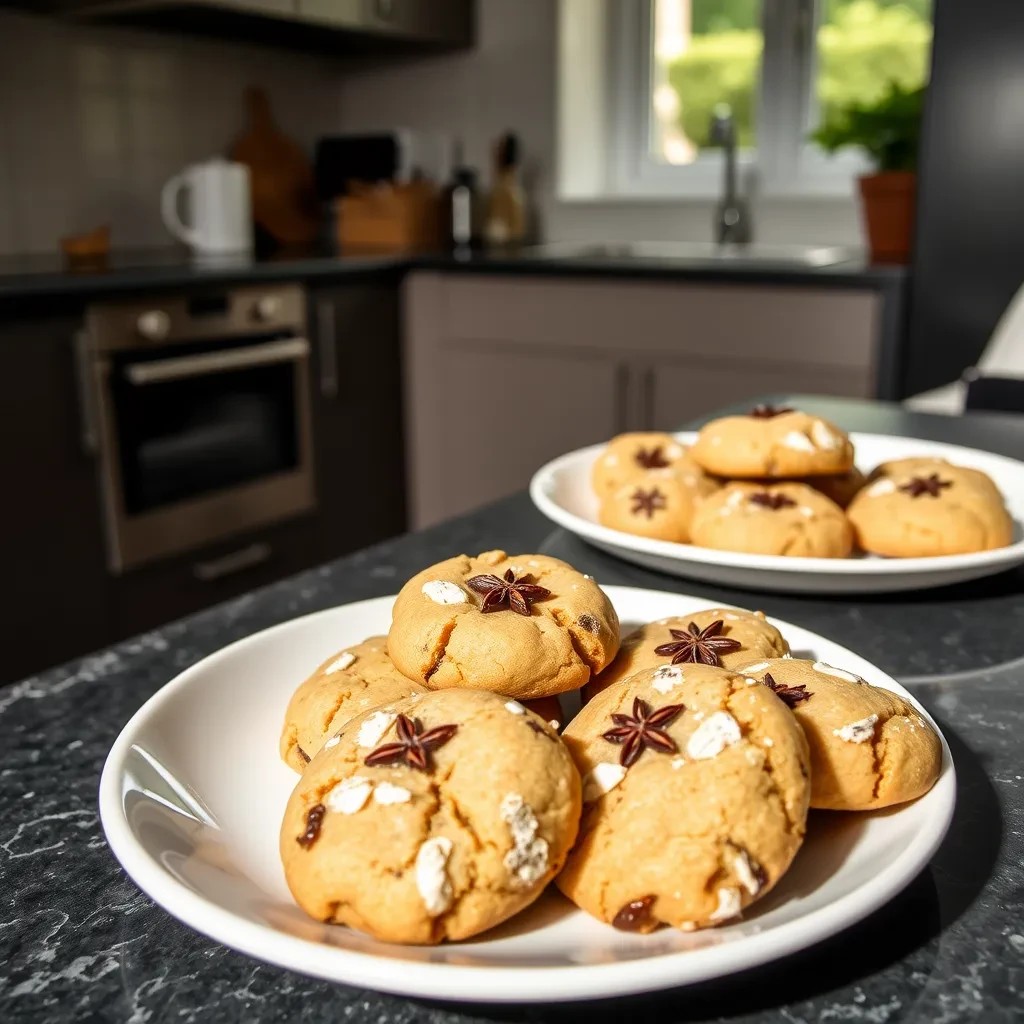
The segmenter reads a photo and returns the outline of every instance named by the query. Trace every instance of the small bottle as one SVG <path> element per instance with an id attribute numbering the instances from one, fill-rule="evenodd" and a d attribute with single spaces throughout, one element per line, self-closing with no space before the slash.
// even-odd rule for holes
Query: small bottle
<path id="1" fill-rule="evenodd" d="M 498 141 L 495 147 L 495 162 L 494 183 L 489 197 L 486 227 L 487 241 L 493 245 L 514 245 L 523 242 L 526 232 L 526 210 L 525 195 L 519 178 L 520 148 L 518 137 L 513 133 L 506 133 Z"/>
<path id="2" fill-rule="evenodd" d="M 446 244 L 455 251 L 467 251 L 479 245 L 480 206 L 476 172 L 462 163 L 461 145 L 455 144 L 452 178 L 444 193 L 443 200 L 444 232 Z"/>

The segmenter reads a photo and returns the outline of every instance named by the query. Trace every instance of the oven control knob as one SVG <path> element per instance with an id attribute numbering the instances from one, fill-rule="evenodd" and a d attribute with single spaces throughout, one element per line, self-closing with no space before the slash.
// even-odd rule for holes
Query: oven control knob
<path id="1" fill-rule="evenodd" d="M 262 322 L 267 322 L 274 319 L 279 313 L 281 304 L 279 297 L 275 295 L 265 295 L 256 300 L 253 307 L 253 315 L 256 320 Z"/>
<path id="2" fill-rule="evenodd" d="M 148 341 L 159 341 L 165 339 L 169 333 L 171 325 L 170 317 L 166 311 L 157 309 L 147 311 L 139 315 L 136 322 L 136 329 L 139 335 Z"/>

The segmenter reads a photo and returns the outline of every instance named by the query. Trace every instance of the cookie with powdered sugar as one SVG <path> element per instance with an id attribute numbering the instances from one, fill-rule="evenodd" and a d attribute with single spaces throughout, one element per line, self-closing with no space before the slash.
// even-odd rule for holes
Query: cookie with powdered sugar
<path id="1" fill-rule="evenodd" d="M 576 837 L 581 807 L 581 782 L 569 752 L 550 725 L 515 701 L 484 691 L 446 690 L 409 698 L 352 719 L 311 761 L 287 804 L 280 836 L 280 850 L 287 882 L 297 903 L 317 921 L 350 926 L 385 941 L 424 944 L 469 938 L 504 921 L 533 902 L 560 869 Z"/>

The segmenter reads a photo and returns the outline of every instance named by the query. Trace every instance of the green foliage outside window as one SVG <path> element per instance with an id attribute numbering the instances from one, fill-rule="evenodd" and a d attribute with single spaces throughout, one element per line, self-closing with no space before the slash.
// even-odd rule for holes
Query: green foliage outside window
<path id="1" fill-rule="evenodd" d="M 930 0 L 825 0 L 818 35 L 818 62 L 816 86 L 820 122 L 834 122 L 838 113 L 852 105 L 875 103 L 883 97 L 893 82 L 910 91 L 926 83 L 931 39 Z M 733 107 L 741 146 L 756 145 L 755 120 L 763 38 L 758 23 L 760 4 L 753 0 L 720 0 L 693 4 L 693 36 L 686 54 L 668 68 L 668 78 L 681 100 L 680 122 L 687 137 L 699 146 L 707 146 L 711 112 L 716 104 L 725 101 Z"/>

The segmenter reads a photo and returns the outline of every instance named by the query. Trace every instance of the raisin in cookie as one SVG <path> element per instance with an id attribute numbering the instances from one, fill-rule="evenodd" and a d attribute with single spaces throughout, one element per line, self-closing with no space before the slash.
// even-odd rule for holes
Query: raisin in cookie
<path id="1" fill-rule="evenodd" d="M 284 761 L 296 771 L 302 772 L 312 756 L 319 751 L 325 739 L 336 732 L 350 719 L 373 707 L 426 691 L 424 687 L 401 674 L 386 653 L 386 638 L 380 635 L 334 654 L 320 665 L 313 674 L 298 687 L 288 705 L 280 741 L 280 752 Z"/>
<path id="2" fill-rule="evenodd" d="M 853 468 L 853 447 L 848 438 L 838 427 L 824 419 L 794 410 L 760 407 L 747 416 L 729 416 L 712 421 L 704 426 L 690 451 L 693 458 L 709 473 L 728 478 L 789 478 L 846 473 Z"/>
<path id="3" fill-rule="evenodd" d="M 446 690 L 395 702 L 387 715 L 375 710 L 349 721 L 335 741 L 311 761 L 287 804 L 280 837 L 280 851 L 288 884 L 297 903 L 316 920 L 347 925 L 386 941 L 420 944 L 468 938 L 507 919 L 531 903 L 560 869 L 577 833 L 581 802 L 580 779 L 567 749 L 550 727 L 518 703 L 484 691 Z"/>
<path id="4" fill-rule="evenodd" d="M 685 663 L 700 663 L 732 669 L 753 660 L 781 657 L 789 653 L 789 645 L 778 629 L 768 622 L 763 613 L 733 608 L 716 608 L 687 615 L 668 618 L 642 627 L 624 638 L 619 653 L 609 667 L 584 688 L 584 699 L 589 700 L 603 690 L 646 668 L 664 668 L 663 683 L 654 682 L 655 688 L 661 686 L 668 692 L 676 675 L 673 666 L 685 667 Z"/>
<path id="5" fill-rule="evenodd" d="M 804 838 L 809 794 L 807 742 L 788 708 L 767 688 L 721 668 L 682 664 L 674 687 L 666 690 L 658 669 L 646 669 L 596 696 L 568 726 L 563 736 L 584 779 L 584 808 L 579 837 L 556 884 L 568 898 L 596 918 L 627 930 L 649 931 L 663 923 L 686 931 L 728 922 L 772 887 L 787 870 Z"/>
<path id="6" fill-rule="evenodd" d="M 387 651 L 401 672 L 433 689 L 456 687 L 491 690 L 512 697 L 530 699 L 578 689 L 610 662 L 619 648 L 619 623 L 613 606 L 594 581 L 560 560 L 542 555 L 507 556 L 503 551 L 489 551 L 475 557 L 460 555 L 425 569 L 405 584 L 395 601 Z"/>
<path id="7" fill-rule="evenodd" d="M 809 557 L 842 558 L 852 553 L 853 531 L 842 509 L 820 492 L 804 484 L 787 482 L 769 485 L 735 482 L 708 497 L 696 511 L 691 526 L 692 543 L 703 547 L 760 554 Z"/>
<path id="8" fill-rule="evenodd" d="M 911 703 L 890 691 L 870 685 L 851 672 L 822 663 L 795 659 L 782 659 L 756 662 L 741 669 L 744 673 L 765 683 L 792 709 L 807 738 L 811 757 L 811 807 L 836 810 L 869 810 L 913 800 L 927 792 L 938 778 L 942 757 L 941 744 L 936 731 Z"/>
<path id="9" fill-rule="evenodd" d="M 912 459 L 885 464 L 875 472 L 876 478 L 859 493 L 847 511 L 860 546 L 868 552 L 889 557 L 923 557 L 982 551 L 1006 546 L 1013 541 L 1013 523 L 997 488 L 984 473 L 935 460 Z"/>
<path id="10" fill-rule="evenodd" d="M 686 449 L 668 433 L 634 432 L 619 435 L 611 440 L 606 448 L 594 462 L 591 477 L 592 487 L 599 497 L 612 493 L 627 483 L 653 475 L 661 476 L 686 463 L 692 472 L 694 465 L 687 457 Z"/>

